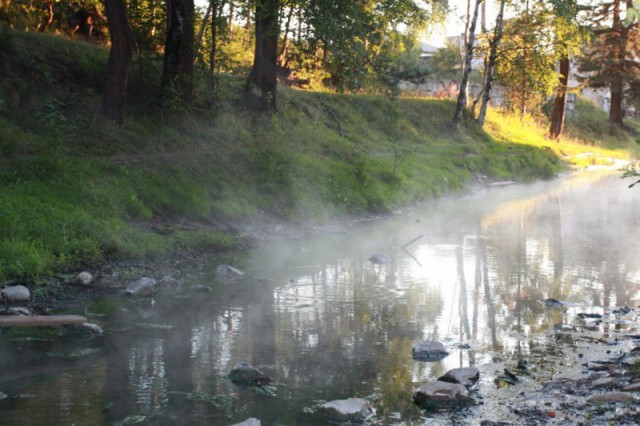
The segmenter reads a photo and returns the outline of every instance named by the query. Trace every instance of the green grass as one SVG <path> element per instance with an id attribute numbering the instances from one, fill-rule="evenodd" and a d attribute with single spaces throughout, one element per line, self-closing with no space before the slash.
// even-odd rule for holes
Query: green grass
<path id="1" fill-rule="evenodd" d="M 225 231 L 229 225 L 260 223 L 271 218 L 297 223 L 322 222 L 338 216 L 389 212 L 393 208 L 468 188 L 475 176 L 524 181 L 552 178 L 580 153 L 595 152 L 602 160 L 611 157 L 628 158 L 635 144 L 626 133 L 597 133 L 600 123 L 591 132 L 576 133 L 558 143 L 544 139 L 545 129 L 531 120 L 521 120 L 491 111 L 485 131 L 469 121 L 457 135 L 450 126 L 454 105 L 451 101 L 407 99 L 365 95 L 346 95 L 279 89 L 279 113 L 271 117 L 258 116 L 243 104 L 242 78 L 221 77 L 218 98 L 213 110 L 197 104 L 190 115 L 178 109 L 162 109 L 157 104 L 158 59 L 146 58 L 133 66 L 126 124 L 119 128 L 101 118 L 99 107 L 107 55 L 105 49 L 52 36 L 6 32 L 0 35 L 0 117 L 0 278 L 33 276 L 94 265 L 106 258 L 158 256 L 192 250 L 216 251 L 231 248 L 238 240 Z M 591 110 L 582 117 L 600 121 L 602 116 Z M 585 129 L 580 120 L 570 128 Z"/>

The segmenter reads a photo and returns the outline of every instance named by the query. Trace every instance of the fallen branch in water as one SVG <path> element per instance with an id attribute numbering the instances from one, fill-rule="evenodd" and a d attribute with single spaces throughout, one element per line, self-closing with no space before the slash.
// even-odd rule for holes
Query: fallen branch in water
<path id="1" fill-rule="evenodd" d="M 33 316 L 0 316 L 0 326 L 54 326 L 65 325 L 82 324 L 88 321 L 85 317 L 77 315 L 35 315 Z"/>
<path id="2" fill-rule="evenodd" d="M 413 239 L 402 246 L 401 248 L 404 249 L 411 244 L 415 242 L 424 236 L 422 235 L 424 234 L 420 234 L 419 236 Z"/>

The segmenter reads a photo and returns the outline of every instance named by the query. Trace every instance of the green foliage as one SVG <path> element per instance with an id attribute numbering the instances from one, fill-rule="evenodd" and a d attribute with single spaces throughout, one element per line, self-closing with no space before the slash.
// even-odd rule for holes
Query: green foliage
<path id="1" fill-rule="evenodd" d="M 509 108 L 523 115 L 527 112 L 534 111 L 550 96 L 558 81 L 555 69 L 555 58 L 551 51 L 539 47 L 551 45 L 550 39 L 553 35 L 548 30 L 551 15 L 540 6 L 532 10 L 528 10 L 522 15 L 511 20 L 505 21 L 503 37 L 500 48 L 501 53 L 496 68 L 496 80 L 504 86 Z"/>
<path id="2" fill-rule="evenodd" d="M 460 47 L 455 43 L 448 40 L 443 48 L 438 49 L 434 54 L 430 61 L 430 67 L 433 73 L 439 78 L 452 80 L 459 79 L 461 71 Z"/>
<path id="3" fill-rule="evenodd" d="M 409 29 L 408 34 L 417 34 L 425 27 L 444 18 L 444 5 L 439 2 L 418 2 L 406 0 L 398 0 L 383 2 L 341 2 L 330 0 L 309 2 L 303 6 L 303 14 L 312 30 L 309 53 L 317 55 L 321 49 L 326 68 L 331 75 L 330 83 L 340 91 L 358 91 L 364 89 L 377 89 L 381 83 L 389 84 L 391 64 L 395 61 L 402 61 L 402 56 L 414 50 L 400 42 L 399 23 L 404 24 Z"/>
<path id="4" fill-rule="evenodd" d="M 103 15 L 102 0 L 81 0 L 72 2 L 66 1 L 50 1 L 10 0 L 5 3 L 5 9 L 1 11 L 10 26 L 16 29 L 27 31 L 42 32 L 46 31 L 81 36 L 87 35 L 92 39 L 99 40 L 106 35 L 106 19 Z M 91 15 L 93 30 L 91 35 L 83 34 L 82 19 L 83 13 Z"/>
<path id="5" fill-rule="evenodd" d="M 603 141 L 607 141 L 615 147 L 628 147 L 634 143 L 633 135 L 627 131 L 617 126 L 611 124 L 608 119 L 608 113 L 604 111 L 591 100 L 578 96 L 575 105 L 575 111 L 566 117 L 566 129 L 569 136 L 576 138 L 594 145 L 601 145 Z"/>

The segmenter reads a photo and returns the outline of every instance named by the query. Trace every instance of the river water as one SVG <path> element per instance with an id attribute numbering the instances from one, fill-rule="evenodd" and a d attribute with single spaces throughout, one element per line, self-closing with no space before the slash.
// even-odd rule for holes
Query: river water
<path id="1" fill-rule="evenodd" d="M 640 190 L 629 189 L 617 174 L 591 172 L 533 185 L 513 185 L 431 202 L 384 219 L 336 227 L 288 241 L 273 240 L 245 253 L 200 259 L 178 275 L 179 288 L 159 293 L 153 302 L 128 300 L 120 294 L 107 295 L 81 311 L 106 330 L 105 337 L 60 339 L 5 330 L 0 336 L 0 391 L 9 396 L 0 401 L 0 425 L 198 424 L 227 426 L 253 416 L 265 425 L 322 425 L 327 423 L 314 409 L 316 403 L 357 396 L 370 400 L 377 413 L 370 423 L 383 425 L 478 424 L 482 419 L 513 421 L 506 401 L 524 390 L 533 389 L 540 380 L 569 372 L 586 348 L 560 339 L 558 334 L 576 312 L 607 313 L 618 307 L 639 305 L 640 258 L 637 254 L 640 229 Z M 426 379 L 435 379 L 453 367 L 477 366 L 482 376 L 473 398 L 483 403 L 459 413 L 425 413 L 412 403 L 412 394 Z M 228 380 L 229 371 L 237 362 L 247 362 L 263 370 L 274 381 L 267 388 L 240 388 Z M 520 358 L 535 364 L 536 377 L 519 389 L 497 387 L 493 378 L 506 367 L 513 369 Z M 422 362 L 412 359 L 412 343 L 438 339 L 451 353 L 440 362 Z M 215 281 L 215 268 L 223 261 L 247 272 L 245 276 L 223 285 Z M 620 332 L 628 325 L 621 321 L 617 326 L 595 326 L 595 332 L 605 335 Z M 545 307 L 546 297 L 567 302 L 565 311 Z M 388 264 L 376 265 L 367 259 L 376 252 L 388 256 Z M 208 286 L 212 292 L 191 292 L 193 286 Z"/>

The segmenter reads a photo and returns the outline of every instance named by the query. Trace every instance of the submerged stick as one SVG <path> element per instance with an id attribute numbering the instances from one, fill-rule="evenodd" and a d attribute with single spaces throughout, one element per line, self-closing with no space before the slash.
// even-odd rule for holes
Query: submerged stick
<path id="1" fill-rule="evenodd" d="M 81 324 L 88 321 L 85 317 L 77 315 L 35 315 L 33 316 L 0 316 L 0 326 L 55 326 L 64 325 Z"/>
<path id="2" fill-rule="evenodd" d="M 411 244 L 415 242 L 424 236 L 422 235 L 424 234 L 420 234 L 419 236 L 413 239 L 402 246 L 401 248 L 404 249 Z"/>

